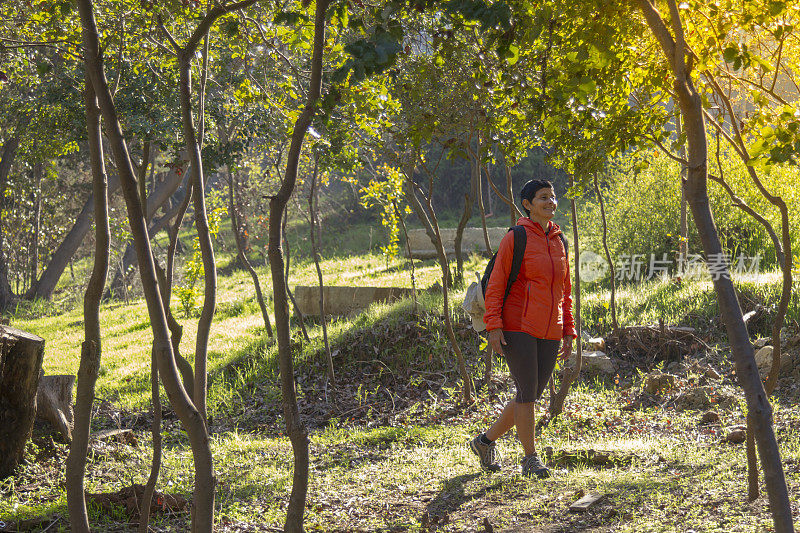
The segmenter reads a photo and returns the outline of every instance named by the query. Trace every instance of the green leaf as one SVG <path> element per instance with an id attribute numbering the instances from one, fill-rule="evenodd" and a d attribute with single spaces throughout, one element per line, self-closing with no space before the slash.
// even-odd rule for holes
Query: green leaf
<path id="1" fill-rule="evenodd" d="M 277 14 L 274 18 L 273 23 L 277 25 L 294 26 L 298 25 L 298 22 L 309 22 L 310 18 L 303 13 L 282 11 Z"/>
<path id="2" fill-rule="evenodd" d="M 786 1 L 770 1 L 768 5 L 769 12 L 771 16 L 776 16 L 782 13 L 786 8 Z"/>
<path id="3" fill-rule="evenodd" d="M 738 47 L 732 46 L 727 46 L 723 52 L 723 56 L 724 60 L 728 63 L 732 63 L 739 53 Z"/>
<path id="4" fill-rule="evenodd" d="M 585 94 L 589 94 L 593 93 L 596 89 L 597 85 L 595 80 L 590 78 L 584 80 L 578 85 L 578 89 Z"/>

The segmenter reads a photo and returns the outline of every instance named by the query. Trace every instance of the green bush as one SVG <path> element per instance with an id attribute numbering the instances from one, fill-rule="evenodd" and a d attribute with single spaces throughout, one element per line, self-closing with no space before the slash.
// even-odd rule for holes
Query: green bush
<path id="1" fill-rule="evenodd" d="M 612 256 L 616 261 L 637 253 L 643 256 L 645 271 L 652 253 L 659 260 L 665 253 L 674 268 L 680 240 L 680 165 L 660 154 L 655 154 L 639 172 L 617 170 L 610 172 L 600 180 L 608 224 L 608 244 Z M 774 246 L 764 227 L 748 214 L 733 205 L 730 198 L 721 186 L 709 180 L 708 192 L 714 218 L 724 251 L 733 258 L 761 256 L 760 269 L 765 271 L 776 267 Z M 740 160 L 721 156 L 722 172 L 736 194 L 765 217 L 780 233 L 780 214 L 757 189 Z M 761 177 L 769 190 L 783 196 L 789 206 L 793 248 L 798 245 L 798 224 L 800 220 L 800 205 L 796 185 L 799 170 L 787 167 L 773 170 L 771 175 Z M 603 231 L 599 203 L 592 192 L 580 201 L 579 218 L 582 250 L 588 250 L 603 255 L 602 236 Z M 702 254 L 702 247 L 689 210 L 688 217 L 688 254 Z M 720 171 L 715 163 L 709 169 L 710 174 L 719 175 Z M 625 169 L 634 166 L 624 161 L 617 167 Z"/>

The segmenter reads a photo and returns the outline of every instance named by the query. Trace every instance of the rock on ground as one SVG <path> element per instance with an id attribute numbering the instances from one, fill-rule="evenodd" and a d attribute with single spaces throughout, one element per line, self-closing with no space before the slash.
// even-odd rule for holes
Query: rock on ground
<path id="1" fill-rule="evenodd" d="M 615 373 L 615 367 L 612 361 L 604 352 L 598 351 L 587 351 L 582 353 L 582 361 L 581 368 L 582 372 L 591 375 L 597 375 L 601 374 L 612 375 Z M 575 364 L 577 355 L 574 351 L 567 362 L 566 366 L 572 368 Z"/>

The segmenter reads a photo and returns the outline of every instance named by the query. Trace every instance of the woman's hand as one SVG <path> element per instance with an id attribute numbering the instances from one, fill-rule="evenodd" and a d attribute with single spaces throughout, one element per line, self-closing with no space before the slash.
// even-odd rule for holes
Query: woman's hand
<path id="1" fill-rule="evenodd" d="M 573 337 L 570 335 L 565 335 L 563 339 L 561 351 L 559 357 L 559 361 L 563 362 L 569 359 L 570 355 L 571 357 L 572 349 Z"/>
<path id="2" fill-rule="evenodd" d="M 489 331 L 488 336 L 488 340 L 490 345 L 495 353 L 499 355 L 505 355 L 502 347 L 507 344 L 503 334 L 503 330 L 499 328 Z"/>

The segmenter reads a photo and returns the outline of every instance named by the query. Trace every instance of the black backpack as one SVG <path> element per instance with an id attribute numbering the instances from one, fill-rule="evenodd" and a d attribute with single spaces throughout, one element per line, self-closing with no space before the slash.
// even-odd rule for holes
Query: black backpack
<path id="1" fill-rule="evenodd" d="M 527 241 L 526 231 L 524 227 L 517 225 L 508 229 L 514 232 L 514 240 L 512 264 L 508 279 L 503 301 L 504 302 L 508 295 L 512 285 L 517 278 L 521 269 Z M 495 253 L 488 263 L 480 282 L 482 293 L 485 299 L 486 289 L 497 257 L 497 253 Z M 565 251 L 565 255 L 568 261 L 568 244 L 562 232 L 560 236 Z"/>

